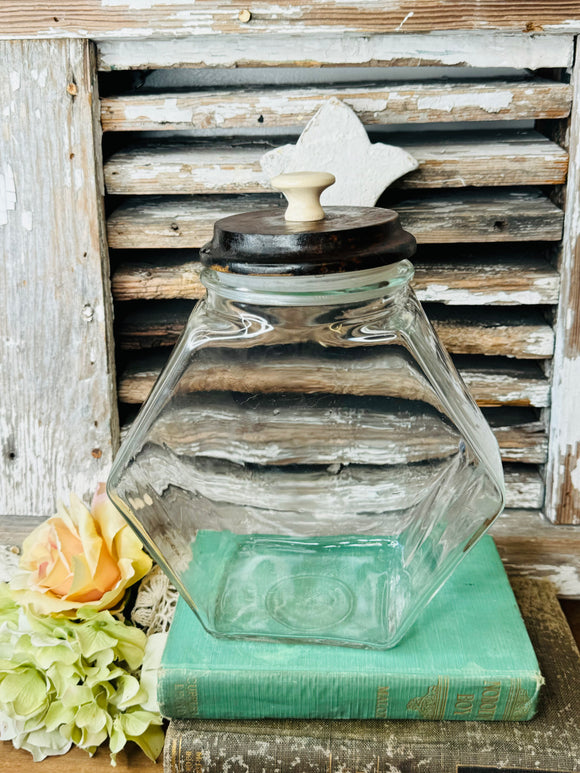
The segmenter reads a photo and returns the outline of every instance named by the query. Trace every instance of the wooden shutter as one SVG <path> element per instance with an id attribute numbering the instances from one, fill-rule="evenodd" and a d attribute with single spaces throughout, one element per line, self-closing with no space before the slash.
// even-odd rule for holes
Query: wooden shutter
<path id="1" fill-rule="evenodd" d="M 498 438 L 504 463 L 510 511 L 496 528 L 504 558 L 515 567 L 540 561 L 530 557 L 530 535 L 552 534 L 551 566 L 569 561 L 564 530 L 556 536 L 540 515 L 545 503 L 545 466 L 548 460 L 551 371 L 560 289 L 558 258 L 564 231 L 563 192 L 568 169 L 568 151 L 556 137 L 570 116 L 573 94 L 563 70 L 538 71 L 558 59 L 553 49 L 507 54 L 507 48 L 488 53 L 474 45 L 475 67 L 434 79 L 420 67 L 399 79 L 377 79 L 377 69 L 360 68 L 355 82 L 341 82 L 339 70 L 317 71 L 309 83 L 308 72 L 290 86 L 272 85 L 271 71 L 263 68 L 263 81 L 247 85 L 202 86 L 205 62 L 178 42 L 141 45 L 101 44 L 101 116 L 105 139 L 105 177 L 116 323 L 119 398 L 122 418 L 127 424 L 148 394 L 190 312 L 204 291 L 199 279 L 198 249 L 209 239 L 217 217 L 271 205 L 280 198 L 270 192 L 258 160 L 264 151 L 293 139 L 324 100 L 334 95 L 354 107 L 373 137 L 409 148 L 422 165 L 396 183 L 380 202 L 399 210 L 403 223 L 417 238 L 415 290 Z M 307 65 L 312 62 L 273 54 L 265 41 L 249 61 L 245 52 L 217 47 L 211 66 Z M 178 89 L 154 67 L 181 66 Z M 384 64 L 417 64 L 410 45 L 408 55 L 392 62 L 384 52 Z M 340 60 L 340 47 L 324 65 L 353 65 L 352 58 Z M 498 75 L 478 67 L 504 66 Z M 559 64 L 564 64 L 569 52 L 561 52 Z M 357 64 L 368 64 L 365 51 Z"/>

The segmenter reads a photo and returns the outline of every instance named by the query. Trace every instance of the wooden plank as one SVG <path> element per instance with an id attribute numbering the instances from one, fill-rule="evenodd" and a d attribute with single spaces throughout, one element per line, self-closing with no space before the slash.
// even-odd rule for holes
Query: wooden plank
<path id="1" fill-rule="evenodd" d="M 132 92 L 106 97 L 101 100 L 101 120 L 104 131 L 139 131 L 273 127 L 294 127 L 306 124 L 314 115 L 323 101 L 332 97 L 340 99 L 352 108 L 365 125 L 479 121 L 552 119 L 565 117 L 570 113 L 571 93 L 568 84 L 537 78 L 514 80 L 483 80 L 440 82 L 387 83 L 375 86 L 371 85 L 280 87 L 203 90 L 198 91 Z"/>
<path id="2" fill-rule="evenodd" d="M 532 465 L 504 464 L 504 473 L 506 493 L 505 507 L 510 508 L 516 508 L 537 510 L 543 507 L 545 494 L 544 483 L 537 467 Z"/>
<path id="3" fill-rule="evenodd" d="M 573 162 L 565 194 L 565 204 L 566 214 L 563 239 L 559 255 L 559 268 L 562 277 L 560 298 L 555 325 L 556 342 L 553 365 L 553 403 L 550 428 L 550 454 L 546 472 L 547 488 L 546 513 L 551 521 L 564 524 L 580 524 L 580 402 L 577 397 L 580 380 L 580 142 L 580 67 L 577 60 L 573 73 L 573 85 L 575 98 L 574 109 L 565 135 L 568 139 L 570 156 Z"/>
<path id="4" fill-rule="evenodd" d="M 491 32 L 457 32 L 452 35 L 434 32 L 425 34 L 334 34 L 326 29 L 313 36 L 288 33 L 282 37 L 267 33 L 224 36 L 196 35 L 195 46 L 187 39 L 101 39 L 98 44 L 100 70 L 153 69 L 157 68 L 270 67 L 391 66 L 459 66 L 539 69 L 545 67 L 570 67 L 573 60 L 573 35 L 561 33 L 556 36 L 536 33 L 532 36 Z"/>
<path id="5" fill-rule="evenodd" d="M 514 357 L 520 359 L 539 359 L 551 357 L 553 350 L 553 330 L 535 310 L 514 314 L 508 309 L 497 311 L 480 309 L 477 314 L 456 311 L 449 317 L 449 312 L 444 315 L 434 307 L 429 307 L 430 318 L 443 344 L 453 354 L 480 354 Z M 176 301 L 146 305 L 124 315 L 118 310 L 118 322 L 117 345 L 124 350 L 136 350 L 175 345 L 186 323 L 192 308 L 191 303 Z M 306 341 L 310 339 L 310 333 L 306 332 Z M 299 340 L 299 333 L 294 340 Z"/>
<path id="6" fill-rule="evenodd" d="M 425 262 L 427 255 L 420 251 L 415 262 L 415 276 L 412 284 L 420 300 L 443 303 L 449 305 L 533 305 L 558 303 L 559 274 L 545 259 L 531 251 L 529 255 L 514 255 L 499 249 L 492 258 L 489 254 L 472 258 L 468 255 L 443 262 L 436 262 L 438 255 Z M 123 252 L 112 275 L 112 292 L 116 301 L 175 299 L 198 299 L 205 296 L 205 289 L 200 279 L 201 265 L 196 251 L 161 251 L 150 255 L 143 253 Z"/>
<path id="7" fill-rule="evenodd" d="M 101 746 L 92 757 L 79 747 L 74 747 L 64 755 L 49 757 L 40 762 L 34 764 L 33 770 L 37 773 L 110 773 L 111 769 L 110 755 L 106 746 Z M 150 761 L 140 749 L 134 743 L 129 743 L 126 748 L 117 754 L 116 760 L 115 773 L 153 773 L 160 770 L 160 765 Z M 0 745 L 0 754 L 4 767 L 12 773 L 29 773 L 32 761 L 30 753 L 22 749 L 15 749 L 11 742 L 3 741 Z"/>
<path id="8" fill-rule="evenodd" d="M 335 396 L 317 396 L 315 407 L 302 397 L 255 394 L 241 403 L 232 399 L 231 393 L 206 393 L 179 406 L 157 424 L 150 435 L 151 441 L 161 445 L 167 441 L 175 453 L 218 457 L 240 464 L 326 464 L 343 463 L 380 465 L 410 463 L 449 456 L 458 448 L 458 435 L 450 428 L 443 427 L 436 417 L 429 414 L 410 416 L 403 403 L 378 398 L 374 399 L 345 396 L 338 401 Z M 544 463 L 547 456 L 547 439 L 544 424 L 536 419 L 530 409 L 486 409 L 486 416 L 498 442 L 503 462 Z M 122 427 L 122 438 L 129 432 L 132 422 Z"/>
<path id="9" fill-rule="evenodd" d="M 256 365 L 230 366 L 225 373 L 223 368 L 214 368 L 198 363 L 194 381 L 190 379 L 189 388 L 216 391 L 227 389 L 247 393 L 293 391 L 328 393 L 349 393 L 363 395 L 385 395 L 386 372 L 374 362 L 351 366 L 347 372 L 334 362 L 304 364 L 301 368 L 290 358 L 277 358 L 275 365 L 267 360 Z M 549 381 L 535 363 L 526 361 L 508 362 L 499 358 L 475 358 L 459 356 L 455 358 L 458 369 L 474 398 L 480 406 L 495 407 L 504 405 L 545 407 L 549 405 L 550 395 Z M 145 402 L 167 358 L 166 354 L 150 353 L 132 360 L 121 375 L 119 382 L 119 398 L 123 403 L 138 404 Z"/>
<path id="10" fill-rule="evenodd" d="M 299 3 L 283 0 L 262 4 L 246 15 L 239 13 L 249 7 L 240 0 L 199 0 L 194 4 L 185 5 L 177 0 L 147 0 L 146 4 L 119 0 L 60 0 L 49 5 L 28 3 L 23 6 L 18 0 L 5 0 L 0 9 L 0 28 L 4 37 L 88 37 L 98 39 L 112 39 L 170 37 L 187 37 L 198 34 L 251 33 L 270 33 L 312 36 L 335 29 L 345 33 L 404 33 L 457 30 L 508 31 L 523 33 L 559 32 L 570 33 L 580 31 L 579 13 L 576 3 L 569 0 L 531 0 L 506 6 L 493 0 L 481 0 L 476 3 L 466 0 L 442 4 L 436 0 L 402 0 L 385 5 L 383 0 L 353 0 L 348 6 L 340 2 L 323 4 L 318 0 L 303 0 Z"/>
<path id="11" fill-rule="evenodd" d="M 457 32 L 452 35 L 435 32 L 424 34 L 337 34 L 324 30 L 313 36 L 289 33 L 282 37 L 266 33 L 223 36 L 197 34 L 194 46 L 189 39 L 175 38 L 170 40 L 150 39 L 99 40 L 99 67 L 103 70 L 136 70 L 175 67 L 304 67 L 361 66 L 365 67 L 454 65 L 474 67 L 512 67 L 536 70 L 541 67 L 570 67 L 573 60 L 573 35 L 561 33 L 556 36 L 537 33 L 531 36 L 497 32 Z"/>
<path id="12" fill-rule="evenodd" d="M 5 257 L 0 268 L 0 326 L 4 343 L 0 352 L 2 392 L 6 397 L 0 412 L 0 514 L 52 514 L 57 498 L 67 497 L 71 489 L 85 498 L 91 495 L 98 480 L 106 475 L 117 442 L 118 430 L 112 339 L 111 304 L 108 289 L 108 257 L 105 243 L 99 127 L 96 118 L 95 64 L 91 45 L 86 41 L 1 41 L 0 56 L 6 76 L 0 80 L 0 101 L 9 117 L 0 138 L 0 229 Z"/>
<path id="13" fill-rule="evenodd" d="M 462 193 L 428 194 L 421 198 L 401 201 L 396 206 L 403 224 L 422 244 L 521 241 L 558 241 L 562 236 L 563 212 L 538 191 L 466 191 Z M 214 222 L 219 218 L 251 210 L 265 209 L 282 204 L 277 195 L 245 195 L 235 196 L 157 197 L 130 197 L 114 210 L 107 221 L 109 247 L 120 249 L 198 248 L 212 238 Z"/>
<path id="14" fill-rule="evenodd" d="M 148 442 L 139 455 L 139 463 L 148 467 L 162 466 L 164 470 L 163 488 L 176 487 L 182 491 L 195 490 L 197 497 L 215 502 L 215 492 L 219 491 L 219 508 L 226 512 L 233 506 L 231 517 L 237 516 L 244 525 L 264 523 L 264 501 L 267 508 L 276 511 L 281 522 L 292 514 L 302 516 L 301 525 L 305 533 L 317 534 L 311 513 L 312 500 L 316 500 L 317 513 L 324 522 L 327 533 L 344 534 L 349 527 L 347 518 L 362 512 L 372 520 L 372 512 L 385 529 L 384 518 L 392 518 L 400 524 L 401 511 L 406 510 L 425 496 L 425 489 L 449 474 L 450 459 L 432 460 L 427 464 L 401 464 L 385 467 L 374 465 L 314 465 L 306 467 L 263 465 L 241 465 L 210 457 L 189 457 L 172 454 L 170 466 L 162 446 Z M 543 504 L 544 486 L 537 469 L 534 465 L 506 464 L 504 468 L 506 506 L 527 509 L 539 509 Z M 200 524 L 199 528 L 211 528 L 213 515 L 210 509 L 206 526 Z M 203 507 L 198 513 L 203 517 Z M 240 509 L 244 514 L 240 519 Z"/>
<path id="15" fill-rule="evenodd" d="M 506 568 L 510 576 L 523 576 L 541 579 L 549 579 L 555 585 L 560 596 L 571 598 L 580 598 L 580 530 L 571 526 L 553 526 L 539 512 L 508 510 L 495 521 L 490 530 Z"/>
<path id="16" fill-rule="evenodd" d="M 397 134 L 382 137 L 387 143 L 402 147 L 416 158 L 420 166 L 397 181 L 393 187 L 406 189 L 537 185 L 555 185 L 565 182 L 567 167 L 567 152 L 536 131 L 520 132 L 465 132 L 458 135 L 435 133 L 410 137 Z M 260 157 L 272 147 L 272 143 L 243 140 L 239 138 L 225 145 L 215 141 L 166 141 L 129 146 L 114 152 L 105 164 L 105 181 L 108 194 L 128 195 L 235 193 L 257 193 L 271 191 L 270 181 L 260 165 Z"/>

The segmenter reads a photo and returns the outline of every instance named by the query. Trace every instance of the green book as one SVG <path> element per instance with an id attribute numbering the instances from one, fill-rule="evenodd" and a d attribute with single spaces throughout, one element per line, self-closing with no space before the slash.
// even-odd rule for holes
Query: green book
<path id="1" fill-rule="evenodd" d="M 158 675 L 158 698 L 162 714 L 173 719 L 247 719 L 266 718 L 510 720 L 528 720 L 534 715 L 543 678 L 532 646 L 500 558 L 491 537 L 485 536 L 471 551 L 400 644 L 391 650 L 380 651 L 321 645 L 287 644 L 219 639 L 207 633 L 184 601 L 179 599 Z"/>

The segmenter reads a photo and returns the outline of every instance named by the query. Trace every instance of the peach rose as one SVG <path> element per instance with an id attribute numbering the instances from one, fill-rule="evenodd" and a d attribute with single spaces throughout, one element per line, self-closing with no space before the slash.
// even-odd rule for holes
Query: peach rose
<path id="1" fill-rule="evenodd" d="M 73 493 L 69 509 L 59 502 L 56 514 L 33 530 L 24 542 L 19 571 L 10 584 L 19 603 L 32 607 L 37 613 L 73 616 L 78 607 L 87 606 L 97 610 L 109 609 L 120 604 L 127 588 L 142 578 L 152 567 L 151 559 L 144 552 L 139 540 L 108 498 L 103 484 L 99 484 L 90 511 Z"/>

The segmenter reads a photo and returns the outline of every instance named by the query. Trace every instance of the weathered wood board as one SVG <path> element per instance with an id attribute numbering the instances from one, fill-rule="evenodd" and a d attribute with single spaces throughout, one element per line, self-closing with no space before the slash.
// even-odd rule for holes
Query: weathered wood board
<path id="1" fill-rule="evenodd" d="M 0 407 L 0 514 L 53 514 L 56 500 L 72 491 L 88 497 L 99 479 L 103 478 L 111 461 L 118 433 L 107 253 L 104 231 L 102 175 L 92 47 L 87 41 L 0 41 L 3 75 L 0 79 L 0 103 L 4 111 L 4 131 L 0 133 L 0 232 L 4 253 L 0 268 L 0 325 L 3 341 L 0 370 L 3 397 Z"/>
<path id="2" fill-rule="evenodd" d="M 482 305 L 526 305 L 557 304 L 559 295 L 559 273 L 542 256 L 541 251 L 527 250 L 525 255 L 518 255 L 517 250 L 497 248 L 493 253 L 473 258 L 469 255 L 457 255 L 455 260 L 450 260 L 446 251 L 444 256 L 434 255 L 426 262 L 422 251 L 414 260 L 415 274 L 412 284 L 419 299 L 451 305 L 477 306 Z M 200 279 L 201 265 L 196 251 L 181 250 L 157 252 L 151 255 L 137 251 L 122 252 L 112 276 L 112 291 L 115 301 L 177 299 L 199 299 L 205 296 L 205 289 Z"/>
<path id="3" fill-rule="evenodd" d="M 572 162 L 565 197 L 566 216 L 564 234 L 559 256 L 559 269 L 562 276 L 560 298 L 555 326 L 556 342 L 553 363 L 553 405 L 550 418 L 550 454 L 546 472 L 547 488 L 546 515 L 554 522 L 565 524 L 580 524 L 580 270 L 580 69 L 577 61 L 573 73 L 574 95 L 574 109 L 566 131 Z"/>
<path id="4" fill-rule="evenodd" d="M 374 362 L 361 362 L 357 368 L 353 365 L 346 371 L 333 362 L 321 363 L 314 369 L 313 363 L 306 363 L 300 369 L 292 359 L 277 358 L 275 366 L 265 361 L 258 366 L 229 367 L 226 373 L 223 368 L 197 367 L 195 380 L 190 380 L 189 388 L 210 391 L 232 390 L 250 393 L 267 393 L 285 391 L 378 395 L 385 394 L 385 386 L 388 382 L 387 373 Z M 550 383 L 535 362 L 525 361 L 509 362 L 501 358 L 468 358 L 456 357 L 457 368 L 479 406 L 495 407 L 503 405 L 548 407 L 550 399 Z M 119 398 L 123 403 L 138 404 L 145 402 L 168 356 L 151 353 L 132 360 L 122 373 L 119 382 Z"/>
<path id="5" fill-rule="evenodd" d="M 564 118 L 569 114 L 571 102 L 570 85 L 544 79 L 534 78 L 514 80 L 482 80 L 439 82 L 386 83 L 381 85 L 339 86 L 310 86 L 298 88 L 268 87 L 260 89 L 224 89 L 191 91 L 133 92 L 106 97 L 101 100 L 101 120 L 104 131 L 139 131 L 303 126 L 314 116 L 322 101 L 335 97 L 349 105 L 365 125 L 470 121 L 527 120 Z"/>
<path id="6" fill-rule="evenodd" d="M 493 523 L 490 532 L 495 541 L 507 571 L 511 575 L 548 579 L 555 584 L 558 594 L 565 597 L 580 598 L 580 530 L 571 526 L 561 526 L 555 527 L 540 514 L 531 512 L 505 511 L 503 515 Z"/>
<path id="7" fill-rule="evenodd" d="M 381 398 L 371 401 L 354 397 L 337 399 L 333 396 L 317 396 L 315 409 L 304 397 L 259 395 L 241 402 L 221 393 L 209 393 L 175 409 L 158 423 L 151 433 L 151 440 L 161 445 L 170 439 L 172 449 L 179 454 L 215 456 L 240 464 L 333 464 L 337 462 L 359 464 L 392 464 L 411 463 L 448 456 L 456 450 L 459 442 L 457 433 L 444 426 L 426 411 L 423 417 L 411 416 L 403 405 L 391 406 Z M 547 459 L 547 439 L 543 423 L 534 418 L 530 409 L 488 409 L 487 416 L 499 445 L 503 461 L 539 464 Z M 122 438 L 128 432 L 130 425 L 122 427 Z"/>
<path id="8" fill-rule="evenodd" d="M 419 163 L 419 168 L 405 175 L 394 183 L 394 187 L 404 189 L 539 185 L 556 185 L 565 182 L 568 162 L 567 152 L 535 131 L 515 132 L 465 132 L 456 137 L 440 133 L 415 136 L 387 135 L 380 137 L 382 142 L 400 147 L 409 152 Z M 234 193 L 258 193 L 272 190 L 267 175 L 260 166 L 260 157 L 273 147 L 271 142 L 258 142 L 237 138 L 228 144 L 212 141 L 165 141 L 123 147 L 112 155 L 105 164 L 105 181 L 108 194 L 125 195 Z"/>
<path id="9" fill-rule="evenodd" d="M 200 29 L 193 46 L 191 40 L 172 37 L 168 40 L 128 36 L 119 40 L 102 38 L 98 41 L 99 67 L 103 70 L 174 68 L 312 67 L 353 66 L 462 66 L 530 69 L 568 67 L 573 63 L 574 35 L 560 32 L 557 36 L 539 33 L 524 35 L 487 31 L 456 32 L 452 34 L 431 31 L 424 34 L 408 33 L 403 26 L 404 35 L 368 32 L 362 35 L 320 29 L 312 36 L 289 30 L 283 37 L 266 32 L 254 33 L 250 28 L 238 35 L 212 35 Z"/>
<path id="10" fill-rule="evenodd" d="M 448 310 L 444 314 L 435 307 L 430 307 L 430 319 L 444 346 L 453 354 L 482 354 L 514 357 L 520 359 L 543 359 L 551 357 L 554 343 L 553 330 L 535 309 L 517 311 L 510 309 L 499 310 L 485 309 L 478 310 L 478 315 L 464 309 Z M 192 308 L 190 303 L 183 301 L 155 303 L 127 313 L 118 310 L 117 343 L 121 349 L 135 350 L 175 345 L 184 328 Z M 304 340 L 310 340 L 312 332 L 304 331 Z M 285 343 L 286 337 L 281 333 L 280 338 Z"/>
<path id="11" fill-rule="evenodd" d="M 22 6 L 17 0 L 5 0 L 0 13 L 0 28 L 5 36 L 114 38 L 118 39 L 166 37 L 175 38 L 212 33 L 270 33 L 312 36 L 332 30 L 359 34 L 461 30 L 499 30 L 523 33 L 557 32 L 570 33 L 580 30 L 579 12 L 575 4 L 565 0 L 532 0 L 507 6 L 491 0 L 481 0 L 477 3 L 461 0 L 442 4 L 436 0 L 400 0 L 386 4 L 381 0 L 354 0 L 348 5 L 338 2 L 276 0 L 253 8 L 242 0 L 202 0 L 185 5 L 177 0 L 147 0 L 146 4 L 124 0 L 60 0 L 47 6 L 40 4 Z"/>
<path id="12" fill-rule="evenodd" d="M 521 191 L 509 191 L 448 193 L 401 201 L 396 206 L 403 224 L 422 244 L 483 242 L 556 241 L 562 237 L 563 212 L 538 191 Z M 237 196 L 198 196 L 192 197 L 164 196 L 130 197 L 112 212 L 107 222 L 109 247 L 120 249 L 194 248 L 203 246 L 212 236 L 214 223 L 219 218 L 254 209 L 264 209 L 281 204 L 280 198 L 272 195 L 246 194 Z"/>

